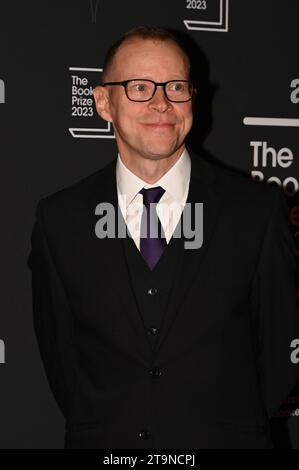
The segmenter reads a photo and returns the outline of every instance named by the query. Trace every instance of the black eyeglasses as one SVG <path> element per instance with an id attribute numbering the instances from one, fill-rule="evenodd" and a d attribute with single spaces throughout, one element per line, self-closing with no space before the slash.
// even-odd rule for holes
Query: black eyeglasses
<path id="1" fill-rule="evenodd" d="M 162 86 L 167 99 L 172 102 L 186 102 L 192 99 L 194 88 L 192 82 L 185 80 L 170 80 L 166 82 L 158 83 L 154 81 L 145 79 L 131 79 L 118 82 L 107 82 L 102 84 L 102 86 L 113 85 L 122 85 L 125 89 L 126 95 L 129 100 L 137 102 L 143 102 L 151 100 L 156 91 L 158 86 Z"/>

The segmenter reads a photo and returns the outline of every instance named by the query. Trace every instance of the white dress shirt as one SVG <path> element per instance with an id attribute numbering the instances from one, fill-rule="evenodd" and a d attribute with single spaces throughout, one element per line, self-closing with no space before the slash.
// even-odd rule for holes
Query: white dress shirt
<path id="1" fill-rule="evenodd" d="M 166 242 L 169 243 L 181 216 L 183 210 L 186 202 L 189 188 L 191 169 L 191 160 L 188 152 L 185 148 L 180 157 L 170 169 L 157 181 L 153 184 L 148 184 L 128 169 L 122 160 L 119 153 L 116 166 L 116 174 L 118 198 L 118 203 L 123 216 L 131 236 L 140 251 L 140 227 L 143 208 L 143 196 L 138 192 L 143 188 L 148 188 L 161 186 L 165 191 L 157 205 L 157 213 L 165 234 Z"/>

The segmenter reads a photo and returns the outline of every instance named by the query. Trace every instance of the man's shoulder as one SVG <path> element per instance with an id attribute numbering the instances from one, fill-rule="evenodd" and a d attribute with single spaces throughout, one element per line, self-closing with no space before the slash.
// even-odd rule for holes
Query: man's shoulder
<path id="1" fill-rule="evenodd" d="M 41 198 L 38 203 L 38 206 L 41 206 L 45 209 L 51 210 L 62 209 L 70 210 L 79 204 L 82 205 L 94 193 L 101 189 L 104 183 L 109 183 L 109 181 L 113 182 L 112 177 L 115 170 L 116 159 L 113 160 L 100 169 L 60 189 Z"/>
<path id="2" fill-rule="evenodd" d="M 197 172 L 198 176 L 202 170 L 204 173 L 204 180 L 209 184 L 210 184 L 220 197 L 245 203 L 247 201 L 250 205 L 257 204 L 271 204 L 276 197 L 279 197 L 278 194 L 282 194 L 282 189 L 275 184 L 271 184 L 254 179 L 247 173 L 235 168 L 230 167 L 219 161 L 208 159 L 193 153 L 192 158 L 192 162 L 196 164 Z"/>
<path id="3" fill-rule="evenodd" d="M 224 208 L 234 215 L 237 220 L 241 213 L 245 213 L 250 220 L 261 222 L 268 219 L 274 208 L 277 207 L 286 214 L 287 210 L 287 205 L 286 198 L 282 189 L 276 184 L 271 184 L 253 179 L 248 173 L 242 172 L 214 159 L 205 158 L 200 154 L 192 152 L 191 157 L 195 176 L 200 184 L 200 180 L 204 182 L 211 190 L 213 194 Z"/>

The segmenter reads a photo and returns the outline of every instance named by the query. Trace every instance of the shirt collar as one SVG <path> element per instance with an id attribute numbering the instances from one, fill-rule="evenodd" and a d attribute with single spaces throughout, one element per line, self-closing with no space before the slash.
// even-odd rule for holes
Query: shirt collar
<path id="1" fill-rule="evenodd" d="M 119 152 L 116 167 L 116 175 L 118 191 L 118 194 L 125 198 L 125 206 L 127 207 L 133 200 L 143 187 L 148 188 L 157 186 L 161 186 L 168 193 L 172 196 L 174 200 L 181 202 L 186 192 L 189 183 L 191 168 L 191 164 L 190 155 L 185 147 L 181 155 L 175 163 L 159 180 L 152 184 L 147 183 L 132 172 L 123 164 Z"/>

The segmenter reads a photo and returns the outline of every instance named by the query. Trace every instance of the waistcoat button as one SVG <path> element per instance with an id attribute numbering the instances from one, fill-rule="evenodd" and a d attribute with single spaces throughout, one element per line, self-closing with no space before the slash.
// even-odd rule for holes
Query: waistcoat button
<path id="1" fill-rule="evenodd" d="M 149 430 L 148 429 L 144 429 L 140 431 L 138 435 L 139 438 L 144 439 L 148 439 L 150 436 Z"/>
<path id="2" fill-rule="evenodd" d="M 157 367 L 153 367 L 150 371 L 150 375 L 151 374 L 153 378 L 157 378 L 161 376 L 162 374 L 161 370 Z"/>
<path id="3" fill-rule="evenodd" d="M 158 330 L 158 329 L 154 327 L 150 327 L 149 329 L 148 327 L 148 334 L 152 336 L 156 335 L 156 334 Z"/>
<path id="4" fill-rule="evenodd" d="M 148 294 L 151 295 L 155 295 L 157 292 L 157 288 L 151 288 L 149 289 L 148 290 Z"/>

